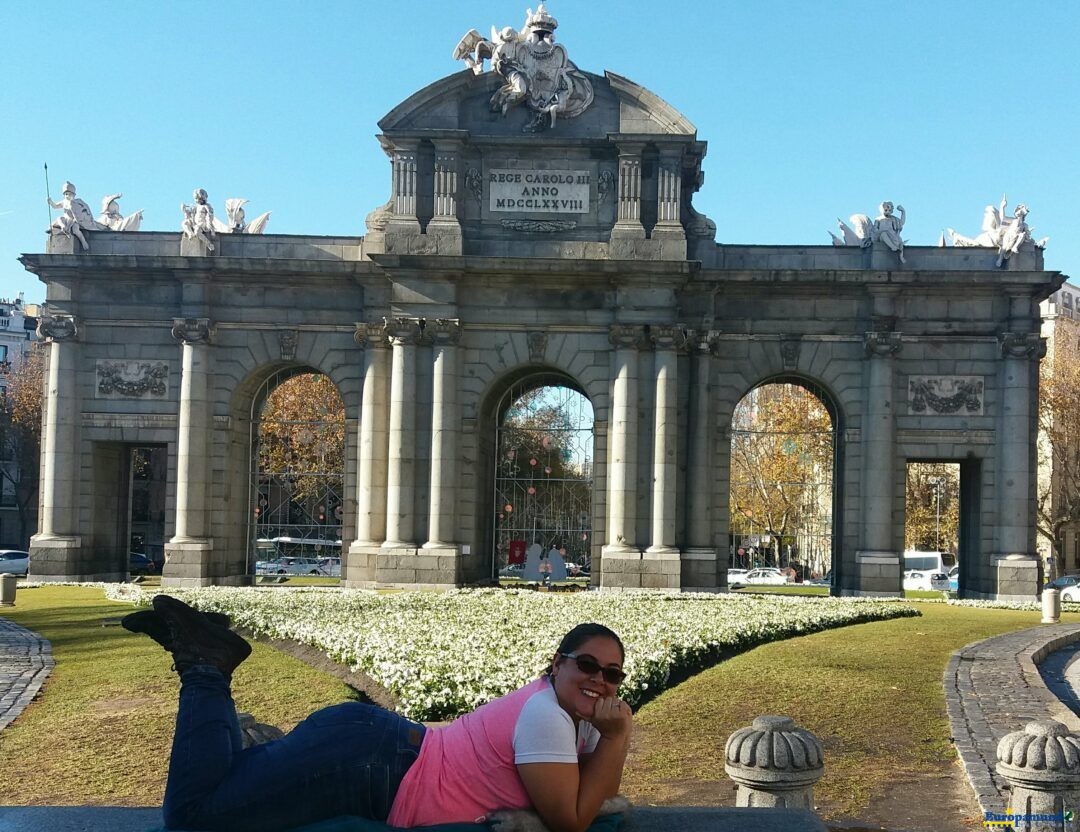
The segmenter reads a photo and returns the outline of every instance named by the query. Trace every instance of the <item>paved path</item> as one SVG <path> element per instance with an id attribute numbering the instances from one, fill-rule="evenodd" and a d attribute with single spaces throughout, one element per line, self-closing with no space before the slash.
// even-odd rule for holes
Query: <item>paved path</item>
<path id="1" fill-rule="evenodd" d="M 0 616 L 0 731 L 12 722 L 33 699 L 54 665 L 50 643 L 36 634 Z"/>
<path id="2" fill-rule="evenodd" d="M 1064 723 L 1072 730 L 1080 732 L 1080 717 L 1069 707 L 1079 703 L 1068 683 L 1070 677 L 1075 678 L 1080 665 L 1070 666 L 1080 648 L 1080 624 L 1042 626 L 998 636 L 968 645 L 954 653 L 945 671 L 943 683 L 953 739 L 982 810 L 1001 812 L 1008 804 L 1003 782 L 994 773 L 997 744 L 1004 735 L 1023 728 L 1027 722 L 1052 718 Z"/>

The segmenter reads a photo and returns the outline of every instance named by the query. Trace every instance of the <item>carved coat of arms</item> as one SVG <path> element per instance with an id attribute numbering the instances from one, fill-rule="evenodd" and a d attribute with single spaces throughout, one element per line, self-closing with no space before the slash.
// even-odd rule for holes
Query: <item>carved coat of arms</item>
<path id="1" fill-rule="evenodd" d="M 591 82 L 569 59 L 565 47 L 554 42 L 554 32 L 558 24 L 541 3 L 535 13 L 531 9 L 527 10 L 525 26 L 519 31 L 510 26 L 497 31 L 493 25 L 490 40 L 483 38 L 476 29 L 471 30 L 459 41 L 453 53 L 454 60 L 462 60 L 478 75 L 485 71 L 485 60 L 490 59 L 492 69 L 506 81 L 491 98 L 492 110 L 505 114 L 512 108 L 523 103 L 533 112 L 534 117 L 524 128 L 523 132 L 536 132 L 555 125 L 558 117 L 573 118 L 585 111 L 592 102 L 594 95 Z"/>

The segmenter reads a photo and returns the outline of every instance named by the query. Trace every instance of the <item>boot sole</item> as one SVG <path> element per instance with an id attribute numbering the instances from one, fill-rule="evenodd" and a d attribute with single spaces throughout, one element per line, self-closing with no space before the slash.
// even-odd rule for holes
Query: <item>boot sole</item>
<path id="1" fill-rule="evenodd" d="M 199 658 L 210 662 L 228 676 L 231 672 L 251 654 L 251 646 L 246 640 L 226 628 L 211 622 L 201 613 L 178 599 L 165 595 L 156 595 L 153 599 L 154 610 L 167 620 L 171 618 L 203 649 L 199 651 Z"/>

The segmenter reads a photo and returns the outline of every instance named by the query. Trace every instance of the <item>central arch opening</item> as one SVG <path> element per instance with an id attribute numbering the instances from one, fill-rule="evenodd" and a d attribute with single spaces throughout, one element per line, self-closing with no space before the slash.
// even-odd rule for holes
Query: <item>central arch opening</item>
<path id="1" fill-rule="evenodd" d="M 824 392 L 805 382 L 783 380 L 754 387 L 736 406 L 732 420 L 730 514 L 731 526 L 729 585 L 814 581 L 824 585 L 832 583 L 834 540 L 834 474 L 836 467 L 836 423 L 827 406 Z"/>
<path id="2" fill-rule="evenodd" d="M 343 504 L 345 468 L 345 406 L 333 382 L 323 374 L 292 370 L 277 372 L 265 381 L 253 400 L 249 550 L 249 574 L 280 579 L 305 578 L 341 578 Z"/>
<path id="3" fill-rule="evenodd" d="M 494 563 L 500 583 L 520 581 L 550 583 L 565 581 L 587 583 L 591 570 L 594 444 L 594 414 L 590 400 L 568 381 L 558 381 L 550 376 L 527 378 L 510 386 L 500 399 L 496 412 L 493 521 Z"/>

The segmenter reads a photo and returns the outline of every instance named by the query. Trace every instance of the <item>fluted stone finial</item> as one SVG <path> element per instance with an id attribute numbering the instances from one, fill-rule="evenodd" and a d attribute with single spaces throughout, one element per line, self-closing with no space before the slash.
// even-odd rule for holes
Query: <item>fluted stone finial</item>
<path id="1" fill-rule="evenodd" d="M 725 750 L 725 770 L 738 786 L 736 802 L 739 807 L 770 807 L 813 808 L 812 788 L 824 772 L 823 746 L 814 734 L 800 727 L 788 716 L 757 716 L 751 726 L 737 730 L 728 738 Z"/>
<path id="2" fill-rule="evenodd" d="M 1010 733 L 1001 739 L 997 748 L 997 773 L 1009 783 L 1011 788 L 1010 818 L 1017 832 L 1069 832 L 1077 829 L 1075 812 L 1080 796 L 1080 737 L 1070 731 L 1067 726 L 1054 720 L 1029 722 L 1023 730 Z"/>

